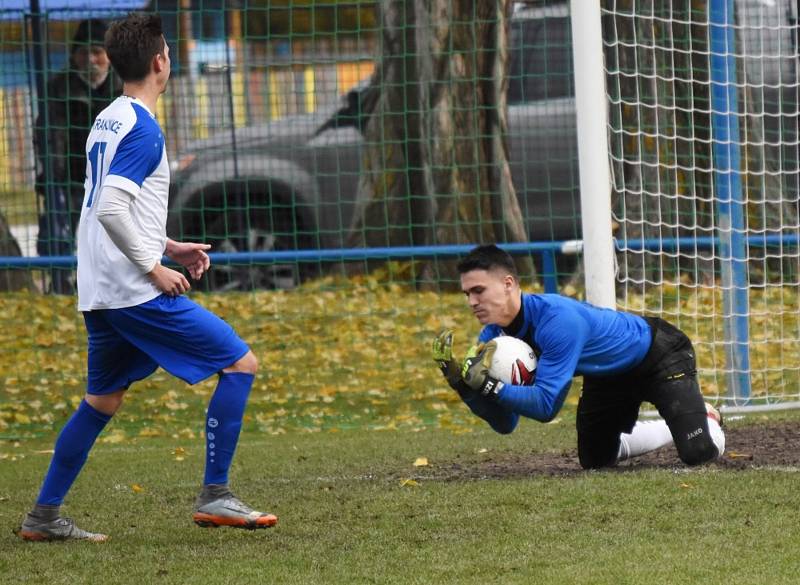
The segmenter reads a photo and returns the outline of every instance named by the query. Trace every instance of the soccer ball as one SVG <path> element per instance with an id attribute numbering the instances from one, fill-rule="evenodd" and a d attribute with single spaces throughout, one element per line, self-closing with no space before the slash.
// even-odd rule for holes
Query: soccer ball
<path id="1" fill-rule="evenodd" d="M 497 344 L 497 349 L 494 354 L 489 370 L 489 375 L 507 384 L 516 385 L 532 385 L 535 379 L 535 371 L 537 363 L 536 356 L 533 349 L 526 342 L 511 336 L 500 336 L 493 339 Z"/>

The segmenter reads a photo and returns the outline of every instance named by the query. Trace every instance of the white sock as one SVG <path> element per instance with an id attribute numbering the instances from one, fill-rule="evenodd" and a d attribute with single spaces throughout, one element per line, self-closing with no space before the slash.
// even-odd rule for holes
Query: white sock
<path id="1" fill-rule="evenodd" d="M 657 449 L 673 443 L 672 435 L 666 423 L 663 419 L 648 421 L 637 421 L 631 433 L 627 434 L 624 433 L 620 435 L 620 446 L 617 461 L 622 461 Z M 713 431 L 711 431 L 712 437 L 714 437 Z"/>
<path id="2" fill-rule="evenodd" d="M 719 424 L 715 419 L 708 417 L 708 421 L 709 433 L 713 442 L 718 450 L 718 458 L 722 458 L 725 450 L 725 435 Z"/>

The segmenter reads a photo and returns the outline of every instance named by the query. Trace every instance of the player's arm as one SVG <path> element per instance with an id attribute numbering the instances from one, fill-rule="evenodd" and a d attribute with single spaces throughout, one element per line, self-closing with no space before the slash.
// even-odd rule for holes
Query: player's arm
<path id="1" fill-rule="evenodd" d="M 115 245 L 137 268 L 141 273 L 147 275 L 156 287 L 164 293 L 172 296 L 184 293 L 190 289 L 189 283 L 181 273 L 162 266 L 158 258 L 154 258 L 152 253 L 146 248 L 130 214 L 130 209 L 134 196 L 125 190 L 106 184 L 102 189 L 97 206 L 96 216 L 99 222 L 104 228 Z"/>
<path id="2" fill-rule="evenodd" d="M 131 204 L 139 194 L 143 182 L 158 168 L 163 156 L 163 137 L 156 126 L 134 125 L 124 136 L 118 146 L 111 162 L 96 204 L 98 221 L 103 225 L 113 242 L 141 273 L 146 275 L 157 289 L 170 296 L 182 294 L 191 288 L 184 275 L 161 265 L 161 253 L 155 254 L 146 248 L 130 213 Z"/>
<path id="3" fill-rule="evenodd" d="M 465 382 L 480 395 L 498 404 L 508 411 L 543 422 L 548 422 L 553 419 L 561 408 L 568 392 L 577 363 L 588 334 L 588 326 L 575 312 L 561 311 L 537 325 L 537 344 L 543 349 L 537 365 L 535 385 L 531 386 L 505 384 L 490 376 L 489 372 L 495 347 L 491 341 L 470 351 L 464 362 L 462 376 Z"/>
<path id="4" fill-rule="evenodd" d="M 541 323 L 538 328 L 537 341 L 542 350 L 536 369 L 536 380 L 533 386 L 504 385 L 497 394 L 497 402 L 504 407 L 520 415 L 543 422 L 549 422 L 556 416 L 562 407 L 572 382 L 577 364 L 588 335 L 588 326 L 579 315 L 571 313 L 562 313 L 545 323 Z"/>
<path id="5" fill-rule="evenodd" d="M 519 415 L 506 409 L 496 402 L 490 400 L 476 393 L 468 396 L 462 396 L 462 400 L 475 415 L 487 422 L 494 431 L 501 434 L 508 434 L 514 431 L 518 423 Z"/>
<path id="6" fill-rule="evenodd" d="M 511 433 L 515 428 L 518 422 L 518 415 L 508 411 L 499 405 L 495 401 L 489 400 L 473 389 L 464 381 L 461 375 L 462 365 L 452 354 L 453 333 L 451 330 L 444 330 L 433 340 L 432 354 L 449 385 L 457 392 L 462 400 L 474 414 L 484 420 L 497 432 L 503 434 Z"/>

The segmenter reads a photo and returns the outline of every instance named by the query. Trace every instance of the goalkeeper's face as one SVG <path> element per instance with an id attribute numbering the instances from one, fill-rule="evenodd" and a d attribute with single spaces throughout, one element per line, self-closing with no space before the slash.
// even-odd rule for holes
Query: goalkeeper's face
<path id="1" fill-rule="evenodd" d="M 477 269 L 461 274 L 461 288 L 474 315 L 482 325 L 491 324 L 505 326 L 511 323 L 519 311 L 520 297 L 520 290 L 516 278 L 504 271 L 497 269 L 487 271 Z"/>

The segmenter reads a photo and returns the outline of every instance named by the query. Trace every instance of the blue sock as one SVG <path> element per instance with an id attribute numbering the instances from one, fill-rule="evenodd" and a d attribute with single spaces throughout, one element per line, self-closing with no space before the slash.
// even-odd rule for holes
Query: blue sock
<path id="1" fill-rule="evenodd" d="M 97 437 L 112 417 L 96 410 L 84 400 L 63 428 L 55 444 L 54 454 L 36 503 L 42 505 L 61 505 L 65 496 L 82 468 Z"/>
<path id="2" fill-rule="evenodd" d="M 206 422 L 206 463 L 204 484 L 228 484 L 228 473 L 237 444 L 242 424 L 242 420 L 249 393 L 254 380 L 254 375 L 241 372 L 221 373 L 215 392 L 209 403 Z"/>

